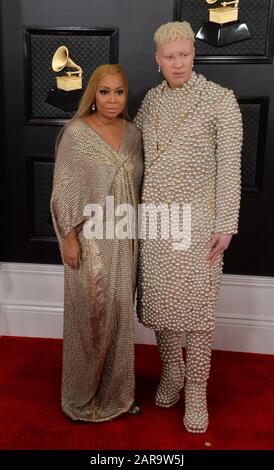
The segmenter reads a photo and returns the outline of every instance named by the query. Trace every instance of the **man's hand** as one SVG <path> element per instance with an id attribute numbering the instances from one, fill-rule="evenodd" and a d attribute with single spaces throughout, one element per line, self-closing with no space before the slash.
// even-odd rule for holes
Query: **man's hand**
<path id="1" fill-rule="evenodd" d="M 212 265 L 218 256 L 219 255 L 223 253 L 225 249 L 227 249 L 229 245 L 232 238 L 232 234 L 227 234 L 215 233 L 212 238 L 208 243 L 209 248 L 210 247 L 211 251 L 208 260 L 211 267 Z"/>
<path id="2" fill-rule="evenodd" d="M 67 264 L 73 269 L 74 269 L 78 270 L 80 266 L 80 262 L 81 254 L 80 246 L 77 238 L 75 230 L 73 230 L 65 237 L 64 242 L 64 259 Z"/>

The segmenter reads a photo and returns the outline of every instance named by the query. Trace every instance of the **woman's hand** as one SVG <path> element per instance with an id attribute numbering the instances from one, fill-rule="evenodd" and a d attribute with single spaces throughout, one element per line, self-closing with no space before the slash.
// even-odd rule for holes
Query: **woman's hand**
<path id="1" fill-rule="evenodd" d="M 74 269 L 78 270 L 80 266 L 81 254 L 80 245 L 78 240 L 76 234 L 75 230 L 73 230 L 65 237 L 64 242 L 64 259 L 65 263 L 69 265 L 72 269 Z"/>
<path id="2" fill-rule="evenodd" d="M 219 255 L 223 254 L 224 250 L 227 249 L 230 243 L 232 236 L 232 234 L 227 234 L 215 233 L 213 237 L 208 243 L 209 246 L 211 250 L 208 259 L 210 266 L 211 266 Z"/>

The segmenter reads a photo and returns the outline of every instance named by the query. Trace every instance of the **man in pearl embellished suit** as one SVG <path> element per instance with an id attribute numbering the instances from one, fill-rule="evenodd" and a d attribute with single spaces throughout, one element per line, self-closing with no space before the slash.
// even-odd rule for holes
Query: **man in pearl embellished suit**
<path id="1" fill-rule="evenodd" d="M 185 385 L 185 406 L 184 425 L 188 432 L 205 432 L 208 426 L 208 417 L 206 387 L 210 369 L 212 340 L 216 314 L 216 303 L 223 264 L 223 252 L 229 245 L 233 234 L 237 233 L 240 202 L 240 168 L 242 137 L 242 119 L 237 101 L 232 91 L 206 79 L 192 70 L 195 52 L 193 32 L 188 22 L 172 22 L 161 26 L 154 35 L 156 46 L 156 61 L 165 79 L 160 85 L 148 91 L 134 121 L 142 132 L 145 158 L 142 204 L 179 204 L 181 208 L 187 203 L 191 208 L 191 243 L 183 250 L 175 249 L 173 239 L 144 239 L 140 241 L 139 284 L 137 310 L 139 320 L 146 326 L 154 329 L 162 364 L 162 374 L 156 393 L 156 405 L 164 407 L 173 406 L 180 398 L 179 392 Z M 182 333 L 186 334 L 186 365 L 182 356 Z"/>

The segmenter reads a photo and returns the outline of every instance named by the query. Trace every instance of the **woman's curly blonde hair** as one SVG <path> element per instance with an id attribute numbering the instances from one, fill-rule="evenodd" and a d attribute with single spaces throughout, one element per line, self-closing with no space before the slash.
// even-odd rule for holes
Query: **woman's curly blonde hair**
<path id="1" fill-rule="evenodd" d="M 190 24 L 186 21 L 180 22 L 169 22 L 160 26 L 156 31 L 154 35 L 154 41 L 157 47 L 159 47 L 171 41 L 180 39 L 184 40 L 185 39 L 190 39 L 195 41 L 195 36 Z"/>

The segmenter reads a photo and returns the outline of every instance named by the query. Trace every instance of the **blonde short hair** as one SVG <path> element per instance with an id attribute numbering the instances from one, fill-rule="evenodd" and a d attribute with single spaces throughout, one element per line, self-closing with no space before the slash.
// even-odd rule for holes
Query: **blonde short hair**
<path id="1" fill-rule="evenodd" d="M 171 41 L 181 39 L 183 40 L 188 39 L 195 41 L 195 35 L 189 23 L 185 21 L 181 22 L 169 22 L 160 26 L 156 31 L 154 35 L 154 41 L 157 47 L 161 46 Z"/>

